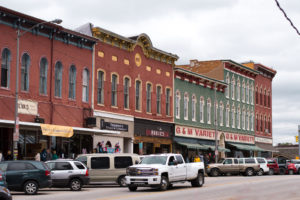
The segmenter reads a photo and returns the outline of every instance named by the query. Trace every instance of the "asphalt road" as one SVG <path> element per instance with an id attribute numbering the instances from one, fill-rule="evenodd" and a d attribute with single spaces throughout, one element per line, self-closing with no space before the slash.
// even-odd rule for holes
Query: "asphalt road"
<path id="1" fill-rule="evenodd" d="M 200 188 L 192 188 L 189 183 L 176 183 L 173 188 L 167 191 L 163 192 L 148 188 L 140 188 L 135 192 L 129 192 L 128 188 L 123 188 L 116 186 L 89 186 L 78 192 L 73 192 L 68 189 L 46 189 L 40 190 L 38 194 L 33 196 L 28 196 L 18 192 L 12 192 L 13 196 L 13 200 L 178 200 L 196 200 L 200 199 L 211 200 L 261 200 L 271 199 L 274 200 L 281 200 L 285 199 L 292 200 L 300 199 L 300 175 L 286 175 L 278 176 L 255 176 L 251 177 L 237 176 L 213 177 L 206 177 L 204 186 Z"/>

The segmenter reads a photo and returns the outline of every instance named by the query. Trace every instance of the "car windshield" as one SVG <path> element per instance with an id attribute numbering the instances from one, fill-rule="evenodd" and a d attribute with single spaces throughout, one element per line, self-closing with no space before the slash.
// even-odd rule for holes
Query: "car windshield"
<path id="1" fill-rule="evenodd" d="M 219 163 L 223 163 L 225 159 L 221 159 L 217 162 Z"/>
<path id="2" fill-rule="evenodd" d="M 148 157 L 144 157 L 142 161 L 141 160 L 140 164 L 158 164 L 165 165 L 168 157 L 166 156 L 146 156 Z"/>

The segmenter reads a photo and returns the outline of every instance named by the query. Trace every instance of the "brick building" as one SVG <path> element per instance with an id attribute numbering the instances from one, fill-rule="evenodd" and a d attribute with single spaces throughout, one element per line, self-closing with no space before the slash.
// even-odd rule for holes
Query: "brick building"
<path id="1" fill-rule="evenodd" d="M 275 75 L 276 75 L 276 71 L 272 69 L 261 64 L 256 63 L 253 62 L 243 63 L 243 65 L 256 70 L 258 74 L 255 78 L 255 139 L 256 145 L 269 151 L 261 152 L 260 151 L 259 156 L 263 156 L 268 157 L 272 156 L 271 152 L 276 150 L 272 146 L 273 141 L 272 136 L 272 81 Z"/>
<path id="2" fill-rule="evenodd" d="M 65 155 L 71 152 L 76 153 L 80 153 L 82 148 L 89 148 L 89 144 L 92 143 L 92 135 L 103 132 L 103 131 L 84 128 L 84 124 L 85 118 L 93 115 L 91 98 L 92 90 L 93 64 L 93 47 L 97 40 L 96 39 L 45 21 L 15 11 L 0 7 L 0 52 L 1 69 L 0 106 L 0 149 L 6 154 L 7 150 L 12 150 L 15 107 L 16 75 L 17 29 L 21 31 L 19 54 L 20 58 L 19 63 L 19 99 L 18 103 L 19 111 L 20 133 L 19 138 L 16 138 L 18 142 L 19 158 L 29 158 L 33 157 L 35 153 L 43 148 L 52 148 Z M 59 137 L 46 136 L 42 133 L 40 123 L 36 122 L 42 122 L 46 124 L 67 126 L 68 127 L 73 127 L 74 135 L 71 139 Z"/>
<path id="3" fill-rule="evenodd" d="M 148 153 L 170 152 L 172 148 L 173 118 L 173 69 L 174 63 L 178 58 L 177 56 L 155 48 L 150 39 L 146 34 L 130 37 L 125 37 L 99 27 L 93 27 L 90 23 L 77 29 L 81 32 L 98 38 L 95 53 L 94 102 L 94 115 L 97 121 L 96 126 L 101 129 L 113 129 L 122 132 L 117 136 L 98 136 L 94 147 L 98 144 L 111 146 L 113 149 L 117 143 L 123 152 Z"/>

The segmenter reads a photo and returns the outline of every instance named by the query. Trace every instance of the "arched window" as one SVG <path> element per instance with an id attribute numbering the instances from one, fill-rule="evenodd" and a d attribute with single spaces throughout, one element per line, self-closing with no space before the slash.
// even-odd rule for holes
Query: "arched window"
<path id="1" fill-rule="evenodd" d="M 97 103 L 100 104 L 104 104 L 104 72 L 102 71 L 98 71 L 97 78 Z"/>
<path id="2" fill-rule="evenodd" d="M 136 80 L 135 87 L 136 92 L 135 93 L 135 108 L 137 111 L 141 111 L 141 82 L 140 80 Z"/>
<path id="3" fill-rule="evenodd" d="M 263 132 L 263 119 L 264 119 L 262 115 L 261 114 L 260 121 L 260 131 Z"/>
<path id="4" fill-rule="evenodd" d="M 242 102 L 245 102 L 245 83 L 243 80 L 242 85 Z"/>
<path id="5" fill-rule="evenodd" d="M 231 118 L 231 122 L 232 128 L 235 128 L 235 118 L 236 110 L 235 112 L 235 107 L 233 104 L 232 109 Z"/>
<path id="6" fill-rule="evenodd" d="M 152 85 L 149 83 L 147 83 L 146 88 L 146 92 L 147 96 L 146 94 L 147 102 L 146 104 L 147 108 L 147 112 L 150 113 L 151 113 L 151 99 Z"/>
<path id="7" fill-rule="evenodd" d="M 87 102 L 89 101 L 89 71 L 86 67 L 83 71 L 83 75 L 82 90 L 82 101 Z"/>
<path id="8" fill-rule="evenodd" d="M 220 115 L 219 116 L 220 120 L 219 118 L 220 124 L 220 126 L 223 126 L 223 118 L 224 106 L 222 102 L 220 102 Z"/>
<path id="9" fill-rule="evenodd" d="M 259 115 L 257 113 L 256 118 L 256 130 L 258 133 L 259 129 Z"/>
<path id="10" fill-rule="evenodd" d="M 73 65 L 72 65 L 69 70 L 69 98 L 71 99 L 75 99 L 76 93 L 76 67 Z"/>
<path id="11" fill-rule="evenodd" d="M 260 105 L 263 105 L 263 91 L 261 87 L 260 94 Z"/>
<path id="12" fill-rule="evenodd" d="M 26 52 L 25 55 L 24 53 L 22 57 L 21 74 L 21 90 L 24 91 L 28 91 L 29 89 L 29 72 L 30 62 L 30 58 L 28 54 Z"/>
<path id="13" fill-rule="evenodd" d="M 215 102 L 215 103 L 214 118 L 213 116 L 214 120 L 215 125 L 217 125 L 218 121 L 218 102 Z"/>
<path id="14" fill-rule="evenodd" d="M 226 79 L 226 83 L 228 84 L 225 90 L 225 95 L 228 99 L 229 97 L 229 93 L 230 85 L 230 81 L 229 74 L 227 74 Z"/>
<path id="15" fill-rule="evenodd" d="M 55 66 L 55 96 L 57 97 L 61 97 L 62 83 L 62 63 L 59 61 L 58 61 Z"/>
<path id="16" fill-rule="evenodd" d="M 242 111 L 242 129 L 245 130 L 245 112 L 246 112 L 244 108 Z"/>
<path id="17" fill-rule="evenodd" d="M 194 94 L 192 97 L 192 120 L 195 121 L 196 121 L 196 101 L 197 103 L 196 98 Z"/>
<path id="18" fill-rule="evenodd" d="M 251 114 L 251 118 L 250 122 L 251 120 L 251 125 L 250 126 L 252 132 L 254 129 L 254 114 L 252 110 Z"/>
<path id="19" fill-rule="evenodd" d="M 118 76 L 116 74 L 112 74 L 111 79 L 111 106 L 117 106 L 117 92 Z"/>
<path id="20" fill-rule="evenodd" d="M 124 80 L 124 107 L 125 109 L 129 109 L 129 92 L 130 80 L 127 76 Z"/>
<path id="21" fill-rule="evenodd" d="M 272 131 L 271 128 L 271 118 L 269 116 L 268 123 L 268 127 L 269 133 L 270 135 Z"/>
<path id="22" fill-rule="evenodd" d="M 175 105 L 175 115 L 178 120 L 180 117 L 180 92 L 178 91 L 176 92 Z"/>
<path id="23" fill-rule="evenodd" d="M 157 114 L 161 114 L 161 98 L 162 90 L 161 86 L 157 86 L 156 97 L 157 107 L 156 112 L 157 110 Z"/>
<path id="24" fill-rule="evenodd" d="M 204 98 L 202 97 L 200 97 L 199 115 L 200 121 L 201 122 L 203 123 L 204 121 L 204 103 L 205 105 Z"/>
<path id="25" fill-rule="evenodd" d="M 166 115 L 169 116 L 171 115 L 170 103 L 171 101 L 171 89 L 170 88 L 166 88 Z"/>
<path id="26" fill-rule="evenodd" d="M 10 78 L 10 68 L 11 54 L 9 49 L 5 48 L 2 52 L 1 71 L 1 87 L 9 88 Z"/>
<path id="27" fill-rule="evenodd" d="M 240 129 L 240 107 L 239 105 L 236 113 L 236 114 L 237 128 Z"/>
<path id="28" fill-rule="evenodd" d="M 239 102 L 240 100 L 240 81 L 238 77 L 236 88 L 236 98 Z"/>
<path id="29" fill-rule="evenodd" d="M 226 117 L 225 115 L 226 119 L 226 127 L 229 127 L 230 117 L 230 108 L 229 104 L 227 104 L 226 109 Z"/>
<path id="30" fill-rule="evenodd" d="M 256 94 L 256 104 L 259 104 L 259 94 L 257 86 L 256 88 L 256 92 L 255 90 Z"/>
<path id="31" fill-rule="evenodd" d="M 210 124 L 211 124 L 211 101 L 209 98 L 207 101 L 207 123 Z"/>
<path id="32" fill-rule="evenodd" d="M 267 106 L 267 102 L 266 104 L 267 98 L 267 93 L 265 88 L 264 93 L 264 106 Z"/>
<path id="33" fill-rule="evenodd" d="M 188 108 L 189 98 L 187 93 L 185 93 L 184 96 L 184 119 L 187 120 L 188 120 Z"/>
<path id="34" fill-rule="evenodd" d="M 235 97 L 235 79 L 233 74 L 231 84 L 231 97 L 234 101 Z"/>
<path id="35" fill-rule="evenodd" d="M 46 58 L 42 58 L 40 62 L 40 81 L 39 90 L 40 94 L 46 95 L 47 93 L 47 75 L 48 63 Z"/>
<path id="36" fill-rule="evenodd" d="M 247 81 L 246 88 L 246 102 L 249 103 L 249 84 Z"/>
<path id="37" fill-rule="evenodd" d="M 267 116 L 264 117 L 265 124 L 264 129 L 265 127 L 265 133 L 268 133 L 269 132 L 268 127 L 268 125 Z"/>

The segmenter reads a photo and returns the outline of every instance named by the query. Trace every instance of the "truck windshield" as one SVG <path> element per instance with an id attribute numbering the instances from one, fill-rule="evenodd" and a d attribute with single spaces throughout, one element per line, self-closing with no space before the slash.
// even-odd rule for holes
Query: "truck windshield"
<path id="1" fill-rule="evenodd" d="M 166 156 L 147 156 L 145 157 L 144 157 L 142 161 L 141 160 L 140 164 L 160 164 L 165 165 L 168 157 Z"/>

